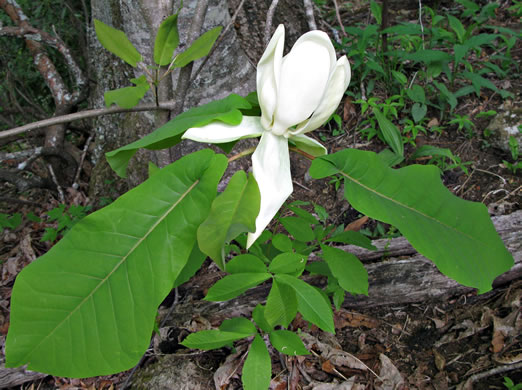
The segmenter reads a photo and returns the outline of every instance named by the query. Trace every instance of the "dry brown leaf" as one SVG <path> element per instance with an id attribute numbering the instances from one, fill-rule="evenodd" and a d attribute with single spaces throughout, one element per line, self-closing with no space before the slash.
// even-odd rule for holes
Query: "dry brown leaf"
<path id="1" fill-rule="evenodd" d="M 343 120 L 345 123 L 350 121 L 355 118 L 356 118 L 356 110 L 351 97 L 347 97 L 345 100 L 343 108 Z"/>
<path id="2" fill-rule="evenodd" d="M 345 227 L 344 231 L 359 231 L 362 227 L 368 220 L 369 218 L 366 216 L 364 216 L 360 218 L 353 222 L 352 222 Z"/>
<path id="3" fill-rule="evenodd" d="M 400 373 L 389 358 L 386 355 L 382 354 L 380 356 L 381 365 L 381 369 L 379 373 L 379 376 L 383 383 L 374 387 L 378 390 L 394 390 L 402 388 L 406 384 Z"/>
<path id="4" fill-rule="evenodd" d="M 334 321 L 335 321 L 336 328 L 341 329 L 347 327 L 351 327 L 358 328 L 362 326 L 371 329 L 377 328 L 379 325 L 379 321 L 374 318 L 370 317 L 366 315 L 354 312 L 349 312 L 345 310 L 341 309 L 335 313 Z"/>
<path id="5" fill-rule="evenodd" d="M 444 357 L 439 351 L 434 348 L 432 349 L 434 356 L 435 364 L 437 368 L 439 371 L 443 371 L 445 367 L 446 363 L 446 359 Z"/>
<path id="6" fill-rule="evenodd" d="M 432 128 L 432 127 L 440 125 L 439 124 L 439 122 L 437 118 L 433 118 L 428 122 L 427 126 L 428 128 Z"/>
<path id="7" fill-rule="evenodd" d="M 321 365 L 322 370 L 330 374 L 336 373 L 335 372 L 335 368 L 332 364 L 330 360 L 325 360 Z"/>

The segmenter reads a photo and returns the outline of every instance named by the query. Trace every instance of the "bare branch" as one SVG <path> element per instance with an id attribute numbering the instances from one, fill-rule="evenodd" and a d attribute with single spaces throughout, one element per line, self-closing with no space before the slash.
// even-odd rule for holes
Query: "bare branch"
<path id="1" fill-rule="evenodd" d="M 276 8 L 278 4 L 279 0 L 272 0 L 272 2 L 267 12 L 267 16 L 265 26 L 264 36 L 265 42 L 265 46 L 267 45 L 270 39 L 273 20 Z"/>
<path id="2" fill-rule="evenodd" d="M 339 8 L 337 1 L 338 0 L 334 0 L 334 3 L 337 20 L 340 26 L 342 34 L 346 37 L 347 35 L 343 24 L 342 21 Z"/>
<path id="3" fill-rule="evenodd" d="M 317 25 L 315 20 L 312 1 L 310 0 L 303 0 L 305 10 L 305 14 L 307 19 L 308 25 L 310 30 L 317 30 Z"/>
<path id="4" fill-rule="evenodd" d="M 143 104 L 129 109 L 113 106 L 109 108 L 93 109 L 65 115 L 54 117 L 22 126 L 0 132 L 0 139 L 16 136 L 32 130 L 44 128 L 53 125 L 71 122 L 77 120 L 96 117 L 111 114 L 115 114 L 127 112 L 135 112 L 161 110 L 173 110 L 175 106 L 175 102 L 161 102 L 157 105 L 154 103 Z"/>

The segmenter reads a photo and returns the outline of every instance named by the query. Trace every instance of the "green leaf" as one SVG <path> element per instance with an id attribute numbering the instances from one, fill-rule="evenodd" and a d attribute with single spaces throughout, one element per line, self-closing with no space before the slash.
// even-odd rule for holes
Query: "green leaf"
<path id="1" fill-rule="evenodd" d="M 188 348 L 193 349 L 208 350 L 217 349 L 229 345 L 233 342 L 250 336 L 252 334 L 248 334 L 237 332 L 232 332 L 217 330 L 205 330 L 193 333 L 186 337 L 181 344 Z"/>
<path id="2" fill-rule="evenodd" d="M 174 282 L 173 283 L 173 288 L 177 287 L 187 282 L 201 267 L 201 266 L 207 257 L 199 250 L 198 245 L 194 245 L 191 253 L 185 265 Z"/>
<path id="3" fill-rule="evenodd" d="M 262 260 L 255 256 L 251 254 L 244 254 L 233 257 L 225 266 L 227 272 L 231 274 L 246 273 L 266 273 L 267 271 L 266 266 Z"/>
<path id="4" fill-rule="evenodd" d="M 312 286 L 301 280 L 293 276 L 282 274 L 274 275 L 275 280 L 289 286 L 295 291 L 298 303 L 298 310 L 302 315 L 304 319 L 316 325 L 321 329 L 327 332 L 335 333 L 335 330 L 333 320 L 333 313 L 328 301 L 326 301 L 321 293 Z"/>
<path id="5" fill-rule="evenodd" d="M 294 290 L 290 287 L 274 280 L 271 289 L 269 293 L 264 311 L 264 317 L 271 330 L 275 325 L 280 325 L 284 327 L 287 327 L 295 317 L 297 313 L 297 299 Z"/>
<path id="6" fill-rule="evenodd" d="M 442 63 L 451 61 L 451 56 L 447 53 L 442 51 L 436 50 L 426 49 L 422 49 L 411 53 L 404 52 L 403 55 L 400 51 L 402 59 L 411 60 L 417 62 L 421 62 L 427 64 L 438 63 Z"/>
<path id="7" fill-rule="evenodd" d="M 136 67 L 138 62 L 142 61 L 142 56 L 132 44 L 123 32 L 107 25 L 99 20 L 94 19 L 94 24 L 97 37 L 103 47 L 123 60 L 133 67 Z"/>
<path id="8" fill-rule="evenodd" d="M 420 85 L 416 84 L 410 88 L 406 90 L 406 92 L 409 98 L 414 102 L 420 103 L 424 103 L 426 102 L 425 91 Z"/>
<path id="9" fill-rule="evenodd" d="M 453 93 L 449 91 L 445 85 L 434 80 L 433 82 L 435 85 L 446 99 L 450 105 L 452 110 L 457 106 L 457 97 Z"/>
<path id="10" fill-rule="evenodd" d="M 209 289 L 207 294 L 204 299 L 208 301 L 224 301 L 232 299 L 238 296 L 250 288 L 254 287 L 272 277 L 272 275 L 268 273 L 239 273 L 225 276 L 225 277 L 217 282 Z"/>
<path id="11" fill-rule="evenodd" d="M 181 141 L 181 137 L 186 130 L 192 127 L 204 126 L 214 120 L 218 120 L 230 125 L 236 125 L 240 123 L 242 119 L 242 115 L 240 109 L 247 109 L 251 108 L 250 103 L 244 98 L 236 94 L 232 94 L 221 100 L 214 101 L 199 107 L 193 108 L 179 115 L 167 123 L 150 134 L 132 143 L 110 152 L 105 155 L 112 169 L 121 177 L 126 177 L 126 168 L 129 161 L 139 148 L 144 148 L 154 150 L 168 148 L 175 145 Z"/>
<path id="12" fill-rule="evenodd" d="M 285 218 L 280 218 L 280 222 L 289 233 L 297 240 L 304 242 L 308 242 L 314 240 L 315 237 L 313 231 L 310 226 L 310 224 L 303 219 L 298 217 L 283 217 Z"/>
<path id="13" fill-rule="evenodd" d="M 403 73 L 393 70 L 392 71 L 392 75 L 400 84 L 404 86 L 407 82 L 407 78 Z"/>
<path id="14" fill-rule="evenodd" d="M 215 42 L 222 30 L 222 26 L 218 26 L 208 31 L 195 40 L 189 48 L 182 53 L 177 56 L 174 62 L 174 67 L 183 67 L 191 62 L 199 59 L 207 55 L 210 51 Z"/>
<path id="15" fill-rule="evenodd" d="M 265 390 L 270 386 L 271 376 L 271 359 L 267 348 L 262 338 L 258 335 L 256 335 L 252 343 L 243 367 L 242 374 L 242 383 L 245 390 Z"/>
<path id="16" fill-rule="evenodd" d="M 323 251 L 322 257 L 326 262 L 332 273 L 336 278 L 342 288 L 348 292 L 355 294 L 361 294 L 368 295 L 368 275 L 366 270 L 361 262 L 355 255 L 337 248 L 321 245 L 322 253 Z"/>
<path id="17" fill-rule="evenodd" d="M 186 264 L 196 243 L 196 229 L 207 216 L 220 179 L 227 165 L 227 159 L 207 149 L 184 157 L 168 166 L 106 207 L 85 217 L 73 227 L 65 237 L 48 252 L 25 268 L 18 276 L 12 292 L 10 328 L 6 343 L 6 366 L 13 367 L 28 364 L 28 369 L 65 377 L 87 377 L 112 374 L 134 367 L 148 347 L 158 306 L 171 290 L 174 282 Z"/>
<path id="18" fill-rule="evenodd" d="M 404 156 L 404 147 L 401 136 L 400 132 L 396 126 L 384 116 L 378 108 L 374 107 L 372 110 L 377 119 L 381 131 L 384 138 L 386 142 L 396 154 L 400 156 Z"/>
<path id="19" fill-rule="evenodd" d="M 149 177 L 160 171 L 160 168 L 155 164 L 151 161 L 149 161 L 148 164 L 148 175 Z"/>
<path id="20" fill-rule="evenodd" d="M 201 250 L 215 261 L 218 266 L 223 271 L 225 267 L 224 258 L 224 248 L 226 244 L 243 232 L 254 232 L 256 228 L 255 223 L 259 211 L 260 199 L 260 195 L 257 183 L 252 174 L 248 179 L 245 171 L 237 171 L 230 180 L 225 191 L 214 200 L 209 217 L 198 227 L 198 243 Z"/>
<path id="21" fill-rule="evenodd" d="M 448 15 L 448 21 L 450 26 L 456 34 L 458 39 L 459 43 L 463 43 L 464 41 L 466 31 L 462 23 L 455 17 L 451 15 Z"/>
<path id="22" fill-rule="evenodd" d="M 346 150 L 314 160 L 310 169 L 311 177 L 320 178 L 341 173 L 345 178 L 345 197 L 355 209 L 366 215 L 397 227 L 401 232 L 419 252 L 434 262 L 440 271 L 462 284 L 478 288 L 480 293 L 490 290 L 492 281 L 498 276 L 512 267 L 513 259 L 495 230 L 486 208 L 483 204 L 466 201 L 454 196 L 441 182 L 439 171 L 435 166 L 412 165 L 398 170 L 394 170 L 384 165 L 375 153 L 357 150 Z"/>
<path id="23" fill-rule="evenodd" d="M 434 146 L 427 145 L 423 145 L 416 150 L 411 156 L 410 159 L 413 160 L 420 157 L 431 156 L 441 156 L 446 157 L 451 160 L 455 163 L 456 161 L 455 157 L 450 149 L 443 148 L 439 148 Z"/>
<path id="24" fill-rule="evenodd" d="M 255 334 L 257 331 L 255 325 L 251 321 L 246 318 L 242 317 L 237 317 L 233 318 L 224 320 L 219 328 L 219 330 L 228 332 L 232 332 L 241 333 L 249 335 Z"/>
<path id="25" fill-rule="evenodd" d="M 303 218 L 304 219 L 311 224 L 317 224 L 318 222 L 317 218 L 315 217 L 309 212 L 301 208 L 294 205 L 288 205 L 287 207 L 299 217 Z"/>
<path id="26" fill-rule="evenodd" d="M 282 252 L 291 252 L 292 250 L 292 242 L 289 237 L 285 234 L 280 233 L 275 235 L 272 239 L 272 244 L 274 247 Z"/>
<path id="27" fill-rule="evenodd" d="M 174 14 L 165 19 L 160 25 L 156 37 L 154 47 L 154 61 L 159 65 L 164 66 L 170 64 L 174 51 L 179 46 L 179 36 L 177 22 L 178 14 Z"/>
<path id="28" fill-rule="evenodd" d="M 478 74 L 466 71 L 461 73 L 462 75 L 463 76 L 471 81 L 475 92 L 477 96 L 480 96 L 480 89 L 483 87 L 490 89 L 496 92 L 500 91 L 498 89 L 490 80 L 486 79 Z"/>
<path id="29" fill-rule="evenodd" d="M 424 118 L 427 112 L 427 108 L 426 104 L 415 103 L 412 107 L 412 110 L 411 110 L 414 121 L 417 123 L 421 122 Z"/>
<path id="30" fill-rule="evenodd" d="M 294 253 L 283 253 L 276 256 L 271 262 L 269 266 L 269 272 L 276 274 L 284 273 L 285 274 L 291 274 L 297 276 L 299 276 L 303 271 L 307 261 L 306 257 L 300 254 Z"/>
<path id="31" fill-rule="evenodd" d="M 126 87 L 114 90 L 104 92 L 104 97 L 105 103 L 107 108 L 114 104 L 115 104 L 123 108 L 132 108 L 137 105 L 149 89 L 150 87 L 144 75 L 143 75 L 138 78 L 130 80 L 137 86 L 133 87 Z"/>
<path id="32" fill-rule="evenodd" d="M 376 250 L 376 247 L 372 245 L 371 240 L 366 236 L 359 232 L 353 231 L 344 231 L 326 240 L 325 242 L 334 242 L 354 245 L 371 250 Z"/>
<path id="33" fill-rule="evenodd" d="M 275 330 L 270 333 L 269 336 L 271 344 L 280 352 L 287 355 L 293 356 L 310 355 L 309 351 L 307 350 L 299 336 L 293 332 L 286 330 Z"/>
<path id="34" fill-rule="evenodd" d="M 262 304 L 257 304 L 252 313 L 252 317 L 260 329 L 261 329 L 265 332 L 270 332 L 273 328 L 267 321 L 265 317 L 265 308 Z"/>

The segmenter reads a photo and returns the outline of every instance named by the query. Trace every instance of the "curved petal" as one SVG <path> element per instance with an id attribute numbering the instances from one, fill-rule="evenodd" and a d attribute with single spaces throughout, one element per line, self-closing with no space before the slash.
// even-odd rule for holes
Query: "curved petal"
<path id="1" fill-rule="evenodd" d="M 260 235 L 292 192 L 293 188 L 290 169 L 290 163 L 288 147 L 288 141 L 285 137 L 277 136 L 270 132 L 266 131 L 261 137 L 259 144 L 252 157 L 253 173 L 259 187 L 261 197 L 260 210 L 259 214 L 256 220 L 256 232 L 248 234 L 247 248 L 251 246 Z"/>
<path id="2" fill-rule="evenodd" d="M 277 95 L 280 71 L 283 55 L 285 31 L 283 24 L 278 26 L 257 66 L 256 80 L 258 97 L 262 113 L 261 122 L 264 127 L 268 130 L 272 125 L 273 117 L 277 102 Z"/>
<path id="3" fill-rule="evenodd" d="M 274 116 L 274 124 L 272 130 L 276 135 L 282 135 L 291 127 L 309 118 L 319 105 L 326 89 L 331 72 L 335 66 L 335 52 L 327 34 L 319 31 L 312 31 L 301 36 L 290 51 L 283 59 L 280 78 L 276 110 Z"/>
<path id="4" fill-rule="evenodd" d="M 342 56 L 337 62 L 333 73 L 329 80 L 327 88 L 319 106 L 310 119 L 298 126 L 297 129 L 289 132 L 290 134 L 295 135 L 300 134 L 314 130 L 323 124 L 337 108 L 349 84 L 351 76 L 350 66 L 346 56 Z"/>
<path id="5" fill-rule="evenodd" d="M 202 127 L 189 128 L 182 137 L 182 139 L 190 139 L 198 142 L 209 143 L 223 143 L 245 138 L 250 138 L 260 136 L 264 131 L 264 130 L 260 123 L 260 118 L 258 117 L 243 116 L 242 122 L 238 125 L 234 126 L 228 125 L 224 123 L 216 121 Z"/>
<path id="6" fill-rule="evenodd" d="M 314 139 L 310 137 L 301 134 L 293 136 L 289 137 L 289 140 L 295 144 L 297 148 L 315 157 L 326 155 L 327 151 L 326 147 Z"/>

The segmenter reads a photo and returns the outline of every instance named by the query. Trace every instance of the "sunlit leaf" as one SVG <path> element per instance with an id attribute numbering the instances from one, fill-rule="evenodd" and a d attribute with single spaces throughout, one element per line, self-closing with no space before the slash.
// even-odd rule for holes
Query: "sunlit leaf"
<path id="1" fill-rule="evenodd" d="M 101 44 L 108 50 L 129 64 L 134 67 L 142 60 L 142 56 L 132 44 L 123 31 L 114 28 L 94 18 L 94 24 L 97 37 Z"/>

